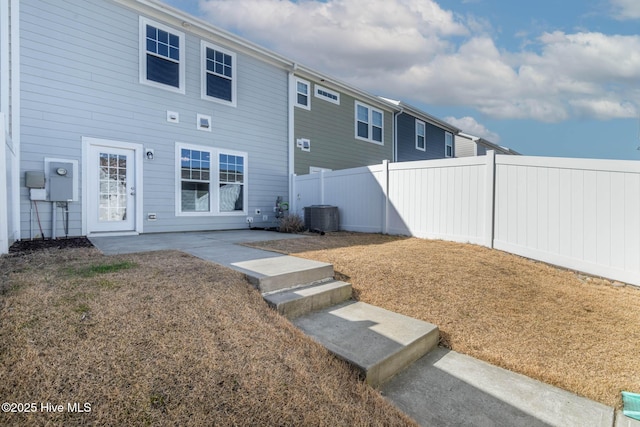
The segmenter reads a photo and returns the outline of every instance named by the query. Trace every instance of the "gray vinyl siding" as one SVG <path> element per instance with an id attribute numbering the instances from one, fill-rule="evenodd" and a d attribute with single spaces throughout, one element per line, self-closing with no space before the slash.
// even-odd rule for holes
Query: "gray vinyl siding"
<path id="1" fill-rule="evenodd" d="M 455 157 L 472 157 L 476 155 L 476 143 L 469 139 L 461 136 L 455 135 Z"/>
<path id="2" fill-rule="evenodd" d="M 25 0 L 21 2 L 21 22 L 22 170 L 42 170 L 45 156 L 77 160 L 82 170 L 82 137 L 88 137 L 136 143 L 155 150 L 155 160 L 143 161 L 143 209 L 144 232 L 190 231 L 241 228 L 246 227 L 245 216 L 175 216 L 176 169 L 175 142 L 246 152 L 248 157 L 247 191 L 249 196 L 247 210 L 251 214 L 257 207 L 269 212 L 277 196 L 288 196 L 287 131 L 287 72 L 241 52 L 236 53 L 237 81 L 237 108 L 201 99 L 200 80 L 200 37 L 191 34 L 177 23 L 152 19 L 185 33 L 186 94 L 180 94 L 139 83 L 139 13 L 106 0 L 35 1 Z M 21 186 L 22 238 L 30 237 L 30 201 L 22 178 Z M 81 235 L 82 199 L 70 204 L 70 235 Z M 212 116 L 212 133 L 196 130 L 196 117 L 198 113 Z M 39 204 L 41 220 L 46 236 L 50 234 L 50 202 Z M 179 112 L 180 123 L 169 123 L 166 119 L 167 110 Z M 157 213 L 157 222 L 146 221 L 147 213 Z M 80 177 L 80 199 L 84 177 Z M 64 235 L 59 226 L 57 235 Z"/>
<path id="3" fill-rule="evenodd" d="M 295 139 L 302 138 L 311 140 L 311 152 L 305 152 L 295 147 L 295 173 L 299 175 L 308 174 L 310 166 L 335 170 L 366 166 L 380 163 L 384 160 L 393 160 L 393 112 L 383 110 L 377 106 L 365 101 L 360 102 L 383 111 L 384 115 L 383 135 L 384 145 L 375 144 L 355 138 L 355 98 L 344 93 L 340 93 L 340 106 L 314 96 L 315 83 L 311 81 L 310 96 L 311 110 L 294 107 L 295 122 L 294 131 Z"/>
<path id="4" fill-rule="evenodd" d="M 397 118 L 397 142 L 398 146 L 397 151 L 398 161 L 406 161 L 427 160 L 445 158 L 445 134 L 447 131 L 428 122 L 425 122 L 426 132 L 426 151 L 416 149 L 416 118 L 410 114 L 402 113 Z M 454 140 L 454 154 L 456 151 L 456 146 Z"/>

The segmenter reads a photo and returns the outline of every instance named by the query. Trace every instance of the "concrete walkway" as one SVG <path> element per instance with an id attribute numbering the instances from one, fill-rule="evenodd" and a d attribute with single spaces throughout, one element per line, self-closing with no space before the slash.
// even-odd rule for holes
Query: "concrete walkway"
<path id="1" fill-rule="evenodd" d="M 626 417 L 612 408 L 458 353 L 438 348 L 417 361 L 383 385 L 380 390 L 383 395 L 423 426 L 549 426 L 640 427 L 640 422 Z M 245 242 L 298 238 L 302 236 L 255 230 L 152 234 L 136 236 L 108 237 L 90 237 L 93 244 L 106 255 L 173 249 L 183 251 L 203 259 L 245 272 L 247 265 L 260 264 L 268 272 L 271 258 L 278 265 L 296 264 L 297 259 L 279 254 L 250 248 L 238 244 Z"/>

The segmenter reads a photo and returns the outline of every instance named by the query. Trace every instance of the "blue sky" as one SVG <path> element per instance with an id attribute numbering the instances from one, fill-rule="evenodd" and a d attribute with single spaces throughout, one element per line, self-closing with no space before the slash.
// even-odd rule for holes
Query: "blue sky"
<path id="1" fill-rule="evenodd" d="M 640 160 L 640 32 L 640 0 L 539 0 L 535 2 L 498 0 L 167 0 L 169 4 L 299 62 L 377 95 L 402 100 L 451 123 L 467 132 L 528 155 Z"/>

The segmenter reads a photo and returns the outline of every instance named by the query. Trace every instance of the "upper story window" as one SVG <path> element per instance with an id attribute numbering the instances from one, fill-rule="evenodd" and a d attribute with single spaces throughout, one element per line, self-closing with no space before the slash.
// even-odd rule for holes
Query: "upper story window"
<path id="1" fill-rule="evenodd" d="M 425 122 L 419 121 L 421 120 L 416 120 L 416 137 L 415 144 L 417 150 L 426 151 L 426 127 Z"/>
<path id="2" fill-rule="evenodd" d="M 236 105 L 236 57 L 235 53 L 209 43 L 201 41 L 202 73 L 202 98 L 219 102 L 234 106 Z"/>
<path id="3" fill-rule="evenodd" d="M 361 139 L 378 144 L 383 145 L 383 118 L 384 116 L 382 111 L 356 101 L 355 104 L 355 114 L 356 118 L 355 123 L 355 135 L 357 139 Z"/>
<path id="4" fill-rule="evenodd" d="M 296 99 L 295 106 L 310 110 L 310 101 L 309 97 L 310 87 L 310 83 L 307 81 L 296 77 Z"/>
<path id="5" fill-rule="evenodd" d="M 315 85 L 315 96 L 329 102 L 339 105 L 340 103 L 340 95 L 339 93 L 318 85 Z"/>
<path id="6" fill-rule="evenodd" d="M 445 157 L 453 157 L 454 155 L 453 140 L 453 134 L 449 132 L 445 132 Z"/>
<path id="7" fill-rule="evenodd" d="M 185 37 L 183 33 L 162 24 L 140 17 L 140 82 L 146 84 L 178 92 L 185 93 L 185 63 L 184 59 L 185 43 Z"/>

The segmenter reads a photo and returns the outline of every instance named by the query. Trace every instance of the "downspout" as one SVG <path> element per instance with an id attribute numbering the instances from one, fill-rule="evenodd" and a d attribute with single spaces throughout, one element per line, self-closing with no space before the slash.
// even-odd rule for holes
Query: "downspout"
<path id="1" fill-rule="evenodd" d="M 290 71 L 288 71 L 288 136 L 288 199 L 292 212 L 297 212 L 297 201 L 294 194 L 295 153 L 294 148 L 295 147 L 294 132 L 294 105 L 295 83 L 295 79 L 294 74 L 297 69 L 297 63 L 293 63 Z"/>
<path id="2" fill-rule="evenodd" d="M 20 240 L 20 233 L 20 168 L 21 146 L 20 103 L 20 40 L 19 27 L 20 15 L 19 0 L 11 0 L 10 6 L 11 10 L 10 19 L 10 42 L 11 46 L 10 53 L 10 74 L 9 78 L 11 79 L 10 96 L 11 96 L 7 131 L 11 137 L 12 143 L 12 147 L 14 154 L 13 159 L 11 181 L 7 183 L 12 189 L 10 204 L 10 209 L 12 209 L 12 216 L 11 233 L 12 240 Z"/>
<path id="3" fill-rule="evenodd" d="M 7 135 L 6 126 L 8 123 L 8 118 L 4 113 L 8 113 L 9 105 L 9 58 L 8 54 L 9 50 L 9 3 L 3 0 L 0 0 L 0 75 L 3 79 L 0 79 L 0 254 L 4 254 L 8 253 L 9 243 L 9 230 L 11 226 L 8 222 L 8 211 L 10 204 L 8 198 L 10 193 L 7 184 L 7 174 L 6 170 L 7 160 L 8 143 L 5 139 Z"/>
<path id="4" fill-rule="evenodd" d="M 393 157 L 392 162 L 397 162 L 398 160 L 398 116 L 404 113 L 404 108 L 401 107 L 400 110 L 394 113 L 394 146 Z"/>

